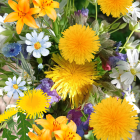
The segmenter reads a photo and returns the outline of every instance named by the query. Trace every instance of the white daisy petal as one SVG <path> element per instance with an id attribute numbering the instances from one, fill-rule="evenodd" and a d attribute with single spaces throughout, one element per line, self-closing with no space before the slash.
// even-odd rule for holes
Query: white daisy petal
<path id="1" fill-rule="evenodd" d="M 21 81 L 21 77 L 18 77 L 17 82 L 18 85 Z"/>
<path id="2" fill-rule="evenodd" d="M 46 49 L 47 48 L 51 47 L 51 42 L 47 42 L 43 45 Z"/>
<path id="3" fill-rule="evenodd" d="M 26 36 L 27 39 L 31 41 L 33 40 L 33 36 L 32 38 L 31 34 L 27 33 Z"/>
<path id="4" fill-rule="evenodd" d="M 45 56 L 49 55 L 49 50 L 43 48 L 41 49 L 41 53 L 44 57 Z"/>
<path id="5" fill-rule="evenodd" d="M 45 42 L 49 40 L 49 36 L 45 36 L 42 41 Z"/>
<path id="6" fill-rule="evenodd" d="M 22 98 L 24 95 L 24 93 L 17 89 L 17 91 Z"/>
<path id="7" fill-rule="evenodd" d="M 27 52 L 32 53 L 33 50 L 35 49 L 34 46 L 27 46 Z"/>
<path id="8" fill-rule="evenodd" d="M 33 51 L 33 56 L 36 58 L 40 58 L 41 56 L 40 52 L 36 50 Z"/>
<path id="9" fill-rule="evenodd" d="M 113 84 L 115 84 L 119 82 L 117 81 L 119 80 L 115 79 L 110 82 Z"/>
<path id="10" fill-rule="evenodd" d="M 18 92 L 16 91 L 13 95 L 14 100 L 15 99 L 18 99 Z"/>
<path id="11" fill-rule="evenodd" d="M 28 45 L 33 45 L 33 43 L 31 41 L 25 40 L 25 43 Z"/>
<path id="12" fill-rule="evenodd" d="M 20 87 L 25 85 L 26 83 L 27 82 L 23 81 L 18 85 Z"/>
<path id="13" fill-rule="evenodd" d="M 38 36 L 38 41 L 41 42 L 44 35 L 44 32 L 40 32 Z"/>

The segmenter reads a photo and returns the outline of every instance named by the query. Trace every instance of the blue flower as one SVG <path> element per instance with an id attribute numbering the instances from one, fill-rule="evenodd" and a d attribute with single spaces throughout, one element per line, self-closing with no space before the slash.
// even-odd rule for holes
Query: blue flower
<path id="1" fill-rule="evenodd" d="M 87 9 L 82 8 L 81 12 L 83 16 L 84 16 L 88 17 L 89 10 Z"/>
<path id="2" fill-rule="evenodd" d="M 13 43 L 9 44 L 2 48 L 2 52 L 5 57 L 13 57 L 18 55 L 21 50 L 21 44 L 17 43 Z"/>
<path id="3" fill-rule="evenodd" d="M 27 90 L 26 86 L 25 88 L 24 86 L 26 82 L 25 81 L 21 81 L 21 77 L 19 77 L 16 81 L 16 75 L 15 77 L 14 75 L 13 80 L 10 78 L 7 79 L 10 80 L 5 82 L 7 86 L 4 87 L 4 90 L 8 92 L 7 95 L 9 97 L 11 97 L 13 94 L 13 98 L 16 99 L 18 98 L 18 93 L 20 96 L 24 96 L 23 92 L 20 90 Z"/>

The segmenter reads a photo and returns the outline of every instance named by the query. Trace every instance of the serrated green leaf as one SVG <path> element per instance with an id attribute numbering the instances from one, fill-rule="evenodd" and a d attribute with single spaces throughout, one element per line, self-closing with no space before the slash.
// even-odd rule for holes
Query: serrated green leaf
<path id="1" fill-rule="evenodd" d="M 7 140 L 14 140 L 18 137 L 10 134 L 12 134 L 12 131 L 9 130 L 5 128 L 3 130 L 2 138 L 7 138 Z"/>
<path id="2" fill-rule="evenodd" d="M 10 118 L 12 119 L 9 119 L 7 123 L 8 127 L 9 130 L 10 128 L 11 132 L 14 128 L 14 125 L 16 125 L 16 122 L 13 121 L 13 117 Z"/>
<path id="3" fill-rule="evenodd" d="M 15 71 L 9 66 L 8 67 L 11 71 L 17 75 L 18 75 L 20 74 Z"/>
<path id="4" fill-rule="evenodd" d="M 26 119 L 26 115 L 22 114 L 24 113 L 18 112 L 17 114 L 19 117 L 17 121 L 18 125 L 17 129 L 19 130 L 17 134 L 20 135 L 21 135 L 20 140 L 30 140 L 30 138 L 25 134 L 29 132 L 29 131 L 28 127 L 32 128 L 32 126 Z"/>

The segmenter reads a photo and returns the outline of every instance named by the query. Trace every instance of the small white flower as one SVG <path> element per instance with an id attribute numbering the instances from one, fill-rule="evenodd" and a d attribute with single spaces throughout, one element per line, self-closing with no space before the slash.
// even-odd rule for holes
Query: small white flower
<path id="1" fill-rule="evenodd" d="M 134 36 L 132 36 L 127 43 L 125 47 L 125 49 L 134 49 L 139 45 L 140 41 L 140 40 L 135 40 L 134 42 L 135 37 L 134 39 Z M 128 38 L 127 36 L 126 41 Z"/>
<path id="2" fill-rule="evenodd" d="M 38 65 L 38 69 L 43 69 L 43 67 L 42 63 Z"/>
<path id="3" fill-rule="evenodd" d="M 137 113 L 140 113 L 140 109 L 135 105 L 136 100 L 135 99 L 134 93 L 132 91 L 131 93 L 129 92 L 124 91 L 126 96 L 125 97 L 126 101 L 130 102 L 128 103 L 132 105 L 133 105 L 135 111 L 136 109 Z"/>
<path id="4" fill-rule="evenodd" d="M 48 42 L 49 38 L 50 37 L 46 36 L 44 38 L 44 32 L 40 32 L 39 34 L 39 36 L 35 30 L 30 34 L 28 33 L 26 34 L 26 38 L 29 39 L 24 42 L 28 45 L 27 48 L 27 52 L 32 53 L 33 51 L 33 56 L 36 58 L 40 58 L 42 53 L 43 56 L 47 56 L 49 54 L 49 50 L 45 48 L 49 48 L 51 46 L 51 42 Z"/>
<path id="5" fill-rule="evenodd" d="M 112 78 L 116 78 L 112 80 L 111 83 L 116 85 L 116 86 L 118 89 L 127 90 L 130 88 L 129 85 L 125 85 L 122 81 L 121 83 L 120 76 L 125 72 L 122 70 L 117 71 L 114 67 L 112 70 L 112 72 L 109 76 Z"/>
<path id="6" fill-rule="evenodd" d="M 140 80 L 140 63 L 138 62 L 139 54 L 137 50 L 138 49 L 130 50 L 131 49 L 127 50 L 127 57 L 129 62 L 121 61 L 117 62 L 117 66 L 118 64 L 117 68 L 120 70 L 124 70 L 125 71 L 120 77 L 122 83 L 123 81 L 125 85 L 129 85 L 134 81 L 134 77 L 137 76 Z"/>
<path id="7" fill-rule="evenodd" d="M 136 16 L 136 17 L 140 18 L 140 8 L 136 6 L 139 6 L 139 2 L 137 1 L 133 3 L 132 6 L 131 5 L 128 9 L 127 7 L 128 13 L 129 13 L 133 16 L 132 17 Z"/>

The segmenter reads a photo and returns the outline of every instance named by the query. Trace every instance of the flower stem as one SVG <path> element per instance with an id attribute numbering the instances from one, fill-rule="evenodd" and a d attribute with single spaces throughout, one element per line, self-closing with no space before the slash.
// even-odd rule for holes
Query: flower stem
<path id="1" fill-rule="evenodd" d="M 123 47 L 121 48 L 120 53 L 121 53 L 123 49 L 124 49 L 127 43 L 134 32 L 134 30 L 133 30 L 126 41 Z"/>
<path id="2" fill-rule="evenodd" d="M 87 118 L 82 109 L 81 112 L 86 120 L 87 120 Z"/>
<path id="3" fill-rule="evenodd" d="M 122 16 L 120 16 L 120 17 L 116 19 L 116 20 L 109 25 L 109 27 L 110 27 L 119 20 Z"/>
<path id="4" fill-rule="evenodd" d="M 97 2 L 95 3 L 96 15 L 95 19 L 97 20 L 98 13 L 97 8 Z"/>

